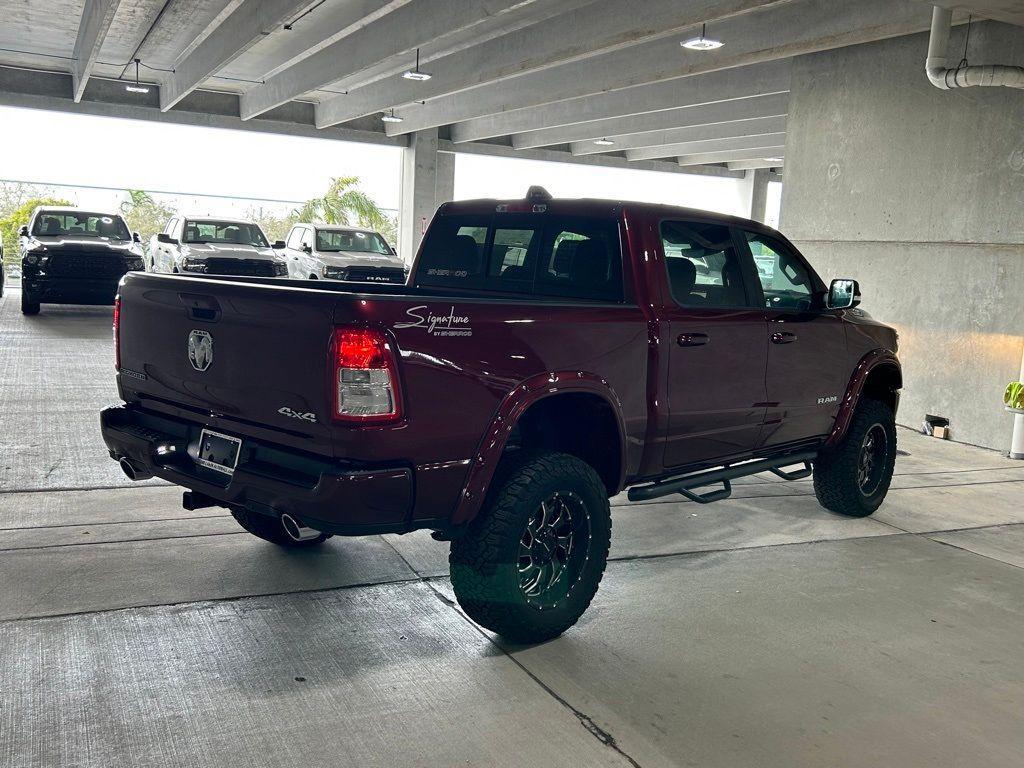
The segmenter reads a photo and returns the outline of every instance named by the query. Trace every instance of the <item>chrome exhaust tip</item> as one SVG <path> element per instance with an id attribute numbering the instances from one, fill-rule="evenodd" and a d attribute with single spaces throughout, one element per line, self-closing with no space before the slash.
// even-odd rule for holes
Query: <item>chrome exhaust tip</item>
<path id="1" fill-rule="evenodd" d="M 134 466 L 128 458 L 122 457 L 118 462 L 122 471 L 129 480 L 134 481 L 139 481 L 151 478 L 154 475 Z"/>
<path id="2" fill-rule="evenodd" d="M 307 541 L 316 538 L 321 535 L 321 532 L 315 529 L 304 526 L 300 521 L 285 512 L 281 517 L 281 523 L 286 535 L 294 541 L 298 542 Z"/>

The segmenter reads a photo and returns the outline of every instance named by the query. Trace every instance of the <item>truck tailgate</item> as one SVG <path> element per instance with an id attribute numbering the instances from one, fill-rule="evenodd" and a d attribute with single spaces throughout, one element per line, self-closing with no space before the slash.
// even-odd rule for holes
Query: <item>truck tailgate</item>
<path id="1" fill-rule="evenodd" d="M 122 285 L 120 315 L 121 387 L 137 399 L 163 411 L 176 409 L 220 416 L 221 428 L 227 423 L 233 431 L 259 437 L 272 432 L 276 441 L 323 454 L 330 454 L 326 370 L 336 297 L 301 288 L 133 274 Z"/>

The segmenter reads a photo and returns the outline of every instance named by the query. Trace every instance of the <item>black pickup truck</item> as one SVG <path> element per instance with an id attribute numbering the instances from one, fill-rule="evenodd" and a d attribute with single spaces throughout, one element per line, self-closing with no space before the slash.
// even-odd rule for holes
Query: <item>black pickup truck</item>
<path id="1" fill-rule="evenodd" d="M 21 310 L 26 315 L 38 314 L 41 303 L 113 305 L 118 283 L 128 271 L 144 269 L 143 253 L 139 236 L 130 232 L 121 215 L 86 211 L 75 208 L 40 207 L 34 211 L 28 225 L 21 227 L 19 234 L 19 249 L 22 263 Z"/>

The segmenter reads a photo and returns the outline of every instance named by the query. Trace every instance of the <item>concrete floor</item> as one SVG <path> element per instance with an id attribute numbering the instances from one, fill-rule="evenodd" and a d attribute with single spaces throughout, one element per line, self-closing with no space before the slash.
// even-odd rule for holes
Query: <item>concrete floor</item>
<path id="1" fill-rule="evenodd" d="M 157 482 L 129 487 L 106 456 L 97 431 L 97 409 L 114 398 L 107 308 L 44 308 L 40 317 L 22 318 L 11 290 L 0 303 L 0 651 L 0 766 L 565 766 L 1020 766 L 1024 761 L 1024 467 L 992 452 L 900 432 L 901 449 L 894 489 L 880 512 L 868 520 L 840 519 L 817 506 L 807 482 L 789 484 L 767 475 L 737 485 L 735 499 L 705 508 L 676 500 L 634 505 L 615 499 L 612 561 L 595 603 L 579 625 L 557 641 L 531 648 L 507 647 L 466 620 L 450 600 L 445 547 L 422 534 L 331 540 L 318 552 L 288 553 L 250 537 L 220 510 L 185 513 L 177 490 Z"/>

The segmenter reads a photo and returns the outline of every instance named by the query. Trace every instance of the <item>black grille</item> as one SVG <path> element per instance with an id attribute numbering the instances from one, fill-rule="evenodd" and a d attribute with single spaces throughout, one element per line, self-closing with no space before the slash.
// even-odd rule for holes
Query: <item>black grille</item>
<path id="1" fill-rule="evenodd" d="M 249 259 L 209 258 L 206 262 L 208 274 L 271 277 L 275 276 L 274 266 L 272 262 L 268 261 Z"/>
<path id="2" fill-rule="evenodd" d="M 102 279 L 107 278 L 119 278 L 128 271 L 123 259 L 120 255 L 108 254 L 71 253 L 63 252 L 50 256 L 45 268 L 48 275 L 56 277 L 73 277 Z"/>
<path id="3" fill-rule="evenodd" d="M 405 277 L 404 270 L 397 268 L 351 267 L 347 269 L 346 279 L 350 281 L 375 282 L 404 283 Z"/>

